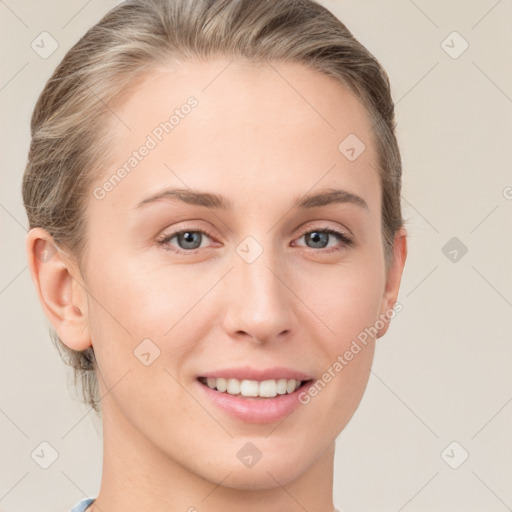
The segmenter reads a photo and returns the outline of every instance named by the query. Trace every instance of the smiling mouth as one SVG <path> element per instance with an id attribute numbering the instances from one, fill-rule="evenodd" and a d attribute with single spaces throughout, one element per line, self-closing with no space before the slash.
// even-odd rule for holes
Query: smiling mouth
<path id="1" fill-rule="evenodd" d="M 202 384 L 220 393 L 247 398 L 273 398 L 280 395 L 284 395 L 293 393 L 312 380 L 307 380 L 303 381 L 294 379 L 270 379 L 261 381 L 255 380 L 242 380 L 231 378 L 199 377 L 198 381 Z"/>

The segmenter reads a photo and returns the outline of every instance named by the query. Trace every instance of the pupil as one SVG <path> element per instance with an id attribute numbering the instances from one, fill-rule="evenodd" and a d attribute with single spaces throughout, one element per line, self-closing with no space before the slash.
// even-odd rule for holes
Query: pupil
<path id="1" fill-rule="evenodd" d="M 200 246 L 199 233 L 193 232 L 185 232 L 181 234 L 181 238 L 183 239 L 185 245 L 186 246 L 182 248 L 192 249 L 196 249 Z M 191 247 L 188 245 L 190 244 L 194 245 Z"/>
<path id="2" fill-rule="evenodd" d="M 314 231 L 309 234 L 310 241 L 311 239 L 314 244 L 317 244 L 314 248 L 318 248 L 319 243 L 321 247 L 323 243 L 324 244 L 327 244 L 327 233 L 322 233 L 316 232 Z"/>

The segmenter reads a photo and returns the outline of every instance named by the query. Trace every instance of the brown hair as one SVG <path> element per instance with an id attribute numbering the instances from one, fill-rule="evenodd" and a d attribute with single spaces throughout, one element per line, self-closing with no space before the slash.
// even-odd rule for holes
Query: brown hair
<path id="1" fill-rule="evenodd" d="M 391 264 L 394 236 L 403 224 L 400 198 L 401 184 L 401 160 L 394 129 L 394 106 L 386 73 L 375 58 L 331 12 L 313 0 L 129 0 L 112 9 L 69 50 L 48 81 L 38 99 L 31 120 L 31 143 L 22 188 L 30 228 L 41 227 L 47 230 L 57 245 L 64 248 L 80 261 L 86 249 L 85 231 L 87 199 L 100 172 L 102 159 L 107 153 L 112 134 L 109 130 L 113 107 L 127 97 L 149 72 L 182 60 L 208 57 L 216 55 L 244 59 L 251 62 L 284 61 L 302 64 L 337 79 L 356 95 L 365 106 L 372 119 L 382 193 L 382 230 L 386 268 Z M 77 352 L 66 347 L 51 328 L 52 339 L 66 363 L 74 368 L 76 382 L 81 377 L 83 398 L 97 413 L 100 409 L 93 347 Z"/>

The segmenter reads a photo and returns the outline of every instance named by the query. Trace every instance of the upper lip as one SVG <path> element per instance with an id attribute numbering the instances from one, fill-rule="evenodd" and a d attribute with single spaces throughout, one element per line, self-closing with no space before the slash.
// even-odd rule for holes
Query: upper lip
<path id="1" fill-rule="evenodd" d="M 259 381 L 285 379 L 294 379 L 298 381 L 307 381 L 312 379 L 312 376 L 304 372 L 285 367 L 274 367 L 261 369 L 245 366 L 246 367 L 229 368 L 219 369 L 201 374 L 199 377 L 224 378 L 233 378 L 239 380 L 255 380 Z"/>

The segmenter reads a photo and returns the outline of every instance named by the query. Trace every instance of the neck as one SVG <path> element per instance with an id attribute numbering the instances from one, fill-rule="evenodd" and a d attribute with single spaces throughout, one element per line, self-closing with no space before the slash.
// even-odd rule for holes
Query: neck
<path id="1" fill-rule="evenodd" d="M 306 471 L 293 481 L 283 485 L 274 477 L 271 488 L 252 490 L 245 488 L 232 488 L 222 484 L 229 475 L 219 475 L 215 482 L 194 473 L 168 456 L 125 420 L 118 410 L 114 411 L 110 407 L 103 410 L 103 471 L 100 492 L 88 511 L 124 512 L 131 509 L 140 512 L 152 512 L 156 510 L 164 512 L 223 512 L 227 510 L 249 512 L 276 512 L 284 510 L 288 512 L 334 512 L 332 499 L 334 448 L 334 442 L 318 457 Z M 267 473 L 272 474 L 271 467 Z"/>

